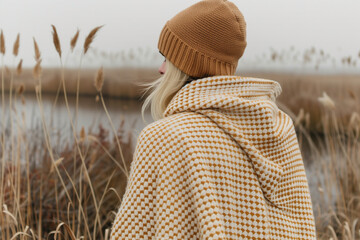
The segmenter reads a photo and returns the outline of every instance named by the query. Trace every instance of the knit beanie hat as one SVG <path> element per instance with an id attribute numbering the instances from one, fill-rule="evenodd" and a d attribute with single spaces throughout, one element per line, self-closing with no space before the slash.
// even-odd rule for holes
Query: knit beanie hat
<path id="1" fill-rule="evenodd" d="M 158 43 L 159 52 L 163 55 L 179 69 L 191 77 L 202 77 L 220 75 L 234 75 L 239 59 L 243 54 L 247 44 L 246 39 L 246 23 L 242 14 L 236 6 L 232 2 L 225 0 L 203 0 L 191 6 L 180 12 L 171 19 L 167 21 L 161 32 Z"/>

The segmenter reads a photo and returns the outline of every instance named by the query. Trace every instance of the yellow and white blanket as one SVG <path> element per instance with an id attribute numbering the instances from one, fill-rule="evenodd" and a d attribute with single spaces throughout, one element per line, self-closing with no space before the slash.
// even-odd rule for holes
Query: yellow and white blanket
<path id="1" fill-rule="evenodd" d="M 126 190 L 111 231 L 111 239 L 250 239 L 316 239 L 315 225 L 309 189 L 302 158 L 292 120 L 276 106 L 275 99 L 281 92 L 281 86 L 273 80 L 235 76 L 217 76 L 195 80 L 181 88 L 170 102 L 165 112 L 165 118 L 150 124 L 141 131 L 137 143 Z"/>

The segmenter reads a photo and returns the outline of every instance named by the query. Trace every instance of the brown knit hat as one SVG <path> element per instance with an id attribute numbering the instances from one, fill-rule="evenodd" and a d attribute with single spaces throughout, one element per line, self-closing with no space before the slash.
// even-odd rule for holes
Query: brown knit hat
<path id="1" fill-rule="evenodd" d="M 166 23 L 161 32 L 158 44 L 159 51 L 163 55 L 178 68 L 187 74 L 192 77 L 202 77 L 220 75 L 234 75 L 239 59 L 243 54 L 247 44 L 246 39 L 246 23 L 242 14 L 239 10 L 232 2 L 224 0 L 203 0 L 187 8 L 176 15 Z"/>

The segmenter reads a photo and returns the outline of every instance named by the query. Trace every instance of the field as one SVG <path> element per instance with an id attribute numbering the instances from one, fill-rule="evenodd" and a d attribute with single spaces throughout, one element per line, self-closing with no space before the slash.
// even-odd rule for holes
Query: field
<path id="1" fill-rule="evenodd" d="M 150 81 L 158 76 L 156 69 L 87 69 L 83 70 L 59 68 L 49 69 L 41 69 L 41 54 L 35 48 L 36 66 L 32 69 L 9 69 L 2 65 L 1 121 L 2 129 L 1 134 L 0 205 L 3 209 L 0 213 L 0 239 L 108 239 L 111 224 L 124 192 L 133 150 L 131 135 L 126 135 L 123 128 L 115 128 L 109 115 L 104 99 L 105 94 L 112 97 L 125 97 L 139 99 L 141 92 L 136 83 L 146 81 Z M 284 91 L 279 99 L 278 106 L 292 117 L 297 130 L 309 181 L 319 239 L 358 239 L 360 235 L 360 225 L 357 221 L 360 217 L 360 118 L 359 114 L 360 76 L 352 75 L 295 75 L 275 73 L 237 73 L 240 75 L 267 78 L 279 81 Z M 92 95 L 101 103 L 108 121 L 94 132 L 87 132 L 82 128 L 76 128 L 77 113 L 73 114 L 68 111 L 68 120 L 71 126 L 72 138 L 64 139 L 61 131 L 56 131 L 57 127 L 52 125 L 45 120 L 44 112 L 40 111 L 42 121 L 39 129 L 28 129 L 24 121 L 24 112 L 14 107 L 14 102 L 21 98 L 26 107 L 26 96 L 24 92 L 36 95 L 39 110 L 43 109 L 42 93 L 52 93 L 64 99 L 69 110 L 67 99 L 68 93 L 77 96 Z M 61 60 L 61 50 L 54 31 L 54 46 Z M 90 44 L 96 32 L 92 32 Z M 5 54 L 5 50 L 1 47 L 1 54 Z M 10 95 L 5 98 L 5 91 Z M 85 46 L 83 54 L 87 54 Z"/>

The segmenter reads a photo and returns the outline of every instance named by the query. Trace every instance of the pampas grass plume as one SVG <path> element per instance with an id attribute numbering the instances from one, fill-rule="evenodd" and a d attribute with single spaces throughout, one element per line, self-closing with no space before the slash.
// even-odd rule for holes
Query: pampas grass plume
<path id="1" fill-rule="evenodd" d="M 351 129 L 355 129 L 360 127 L 360 116 L 357 112 L 353 112 L 350 119 L 349 124 L 349 128 Z"/>
<path id="2" fill-rule="evenodd" d="M 1 29 L 0 40 L 0 54 L 1 52 L 4 56 L 6 48 L 5 47 L 5 38 L 2 30 Z"/>
<path id="3" fill-rule="evenodd" d="M 36 38 L 33 38 L 34 46 L 35 55 L 35 59 L 37 62 L 41 60 L 41 54 L 37 43 L 35 39 Z"/>
<path id="4" fill-rule="evenodd" d="M 17 75 L 20 75 L 22 72 L 22 67 L 23 59 L 21 59 L 18 64 L 16 69 Z"/>
<path id="5" fill-rule="evenodd" d="M 20 35 L 18 32 L 17 37 L 14 43 L 13 50 L 13 55 L 16 57 L 18 55 L 20 43 Z"/>
<path id="6" fill-rule="evenodd" d="M 73 37 L 70 42 L 71 49 L 72 53 L 76 45 L 79 35 L 79 30 L 77 30 L 77 31 Z"/>
<path id="7" fill-rule="evenodd" d="M 24 91 L 25 89 L 25 87 L 23 83 L 18 87 L 17 92 L 20 96 Z"/>
<path id="8" fill-rule="evenodd" d="M 323 96 L 318 98 L 318 101 L 323 104 L 326 108 L 334 110 L 335 108 L 335 104 L 333 100 L 325 93 L 327 92 L 323 92 Z"/>
<path id="9" fill-rule="evenodd" d="M 84 44 L 84 53 L 85 55 L 88 50 L 98 30 L 104 26 L 102 25 L 100 26 L 99 26 L 90 31 L 90 32 L 86 38 Z"/>
<path id="10" fill-rule="evenodd" d="M 84 127 L 82 127 L 80 133 L 80 140 L 82 143 L 85 139 L 86 135 Z"/>
<path id="11" fill-rule="evenodd" d="M 53 30 L 52 34 L 53 36 L 53 42 L 57 52 L 58 52 L 58 53 L 61 59 L 61 52 L 62 54 L 61 49 L 60 42 L 57 32 L 56 27 L 53 25 L 51 25 Z"/>
<path id="12" fill-rule="evenodd" d="M 103 67 L 101 67 L 97 72 L 95 79 L 95 84 L 94 82 L 95 87 L 99 93 L 102 89 L 102 88 L 104 80 Z"/>
<path id="13" fill-rule="evenodd" d="M 33 75 L 35 79 L 40 78 L 42 71 L 41 64 L 41 60 L 37 61 L 37 62 L 33 70 Z"/>

